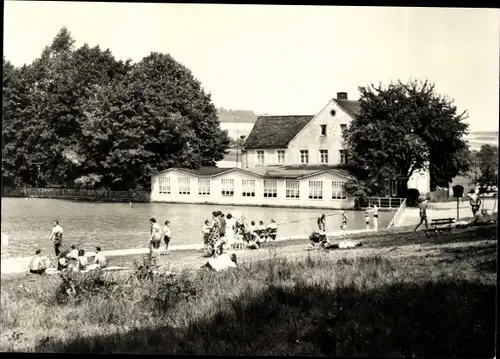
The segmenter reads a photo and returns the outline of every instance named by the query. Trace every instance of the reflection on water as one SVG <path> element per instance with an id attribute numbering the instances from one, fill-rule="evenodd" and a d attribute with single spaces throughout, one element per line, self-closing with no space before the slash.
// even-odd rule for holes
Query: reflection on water
<path id="1" fill-rule="evenodd" d="M 29 256 L 38 248 L 52 254 L 52 243 L 49 239 L 53 221 L 57 219 L 64 228 L 64 244 L 76 244 L 93 251 L 96 245 L 101 245 L 104 250 L 147 247 L 149 231 L 149 218 L 154 217 L 162 224 L 167 219 L 171 221 L 172 238 L 171 245 L 202 243 L 201 230 L 205 219 L 210 219 L 213 211 L 220 210 L 238 217 L 244 214 L 248 220 L 263 221 L 267 225 L 272 217 L 278 224 L 278 236 L 309 235 L 316 227 L 316 219 L 321 213 L 334 214 L 327 217 L 327 231 L 337 231 L 340 227 L 340 218 L 338 210 L 228 206 L 190 204 L 136 203 L 131 207 L 125 203 L 97 203 L 51 199 L 2 198 L 1 232 L 9 236 L 9 246 L 2 246 L 1 254 L 2 258 Z M 349 221 L 347 229 L 364 229 L 363 211 L 348 211 Z M 387 227 L 392 216 L 391 212 L 379 212 L 379 228 Z"/>

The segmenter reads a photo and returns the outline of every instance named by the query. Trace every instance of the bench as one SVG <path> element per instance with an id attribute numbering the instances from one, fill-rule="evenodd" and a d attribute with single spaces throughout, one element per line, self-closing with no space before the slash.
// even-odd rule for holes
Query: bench
<path id="1" fill-rule="evenodd" d="M 435 235 L 433 236 L 437 236 L 437 233 L 441 233 L 440 234 L 444 231 L 448 231 L 448 234 L 450 234 L 452 229 L 452 225 L 455 221 L 455 219 L 453 218 L 441 218 L 439 219 L 435 219 L 431 220 L 430 228 L 424 230 L 424 232 L 427 238 L 431 237 L 432 236 L 428 234 L 430 233 Z"/>

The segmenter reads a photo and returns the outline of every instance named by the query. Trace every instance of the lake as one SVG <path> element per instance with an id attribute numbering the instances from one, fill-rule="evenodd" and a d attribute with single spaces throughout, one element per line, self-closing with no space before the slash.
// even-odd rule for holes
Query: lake
<path id="1" fill-rule="evenodd" d="M 213 211 L 218 210 L 238 217 L 243 214 L 247 219 L 256 221 L 263 220 L 266 225 L 274 218 L 278 225 L 278 237 L 286 237 L 296 235 L 308 235 L 317 228 L 315 219 L 322 214 L 335 214 L 327 217 L 327 232 L 337 232 L 340 227 L 339 210 L 256 207 L 188 204 L 148 203 L 135 203 L 132 208 L 126 203 L 97 203 L 51 199 L 29 198 L 2 198 L 1 220 L 1 233 L 9 235 L 9 244 L 1 247 L 1 258 L 23 257 L 32 255 L 38 247 L 46 253 L 53 253 L 52 243 L 49 239 L 54 220 L 58 219 L 64 230 L 64 245 L 76 244 L 88 251 L 93 251 L 96 245 L 102 246 L 103 250 L 139 248 L 147 248 L 149 232 L 149 219 L 154 216 L 162 225 L 167 218 L 171 222 L 170 227 L 172 231 L 171 245 L 203 243 L 201 232 L 204 220 L 210 218 Z M 364 213 L 360 211 L 347 211 L 349 219 L 347 230 L 364 229 Z M 393 216 L 391 212 L 379 212 L 379 228 L 386 228 Z"/>

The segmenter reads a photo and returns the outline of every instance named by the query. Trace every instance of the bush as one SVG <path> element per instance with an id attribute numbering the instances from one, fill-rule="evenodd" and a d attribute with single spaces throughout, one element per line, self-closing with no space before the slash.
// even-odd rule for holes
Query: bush
<path id="1" fill-rule="evenodd" d="M 417 201 L 420 195 L 419 189 L 411 188 L 407 190 L 407 205 L 409 206 L 413 206 L 413 207 L 417 206 Z"/>
<path id="2" fill-rule="evenodd" d="M 102 270 L 98 269 L 87 273 L 76 272 L 68 271 L 61 273 L 62 283 L 57 287 L 55 297 L 57 304 L 63 304 L 68 302 L 71 298 L 77 302 L 78 302 L 98 296 L 109 298 L 117 283 L 109 280 L 104 277 Z"/>

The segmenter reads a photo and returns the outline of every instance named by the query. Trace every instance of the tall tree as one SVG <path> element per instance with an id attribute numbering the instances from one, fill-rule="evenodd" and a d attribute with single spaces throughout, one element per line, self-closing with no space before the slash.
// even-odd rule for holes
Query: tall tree
<path id="1" fill-rule="evenodd" d="M 93 143 L 93 148 L 90 152 L 103 154 L 100 159 L 103 170 L 103 184 L 114 188 L 125 189 L 149 186 L 151 173 L 174 166 L 192 168 L 214 165 L 216 161 L 222 159 L 229 144 L 227 133 L 221 130 L 216 110 L 211 102 L 210 95 L 204 92 L 199 82 L 194 78 L 189 70 L 177 62 L 169 55 L 152 53 L 134 66 L 121 81 L 111 86 L 101 88 L 100 94 L 92 100 L 88 107 L 88 134 L 97 135 L 98 140 L 86 142 Z"/>
<path id="2" fill-rule="evenodd" d="M 468 161 L 463 157 L 467 152 L 467 145 L 463 138 L 468 126 L 464 121 L 466 117 L 465 113 L 457 114 L 457 109 L 453 102 L 435 92 L 435 86 L 427 81 L 410 81 L 406 84 L 399 81 L 386 87 L 373 85 L 366 87 L 360 87 L 360 113 L 352 122 L 349 130 L 344 136 L 349 149 L 349 160 L 360 178 L 369 181 L 373 192 L 379 192 L 382 178 L 399 178 L 405 183 L 415 171 L 429 168 L 431 173 L 431 188 L 438 184 L 449 181 L 460 172 L 467 169 Z"/>
<path id="3" fill-rule="evenodd" d="M 477 161 L 481 175 L 480 176 L 479 181 L 482 185 L 486 186 L 497 185 L 498 181 L 498 147 L 487 144 L 481 146 L 480 150 L 477 155 Z"/>

